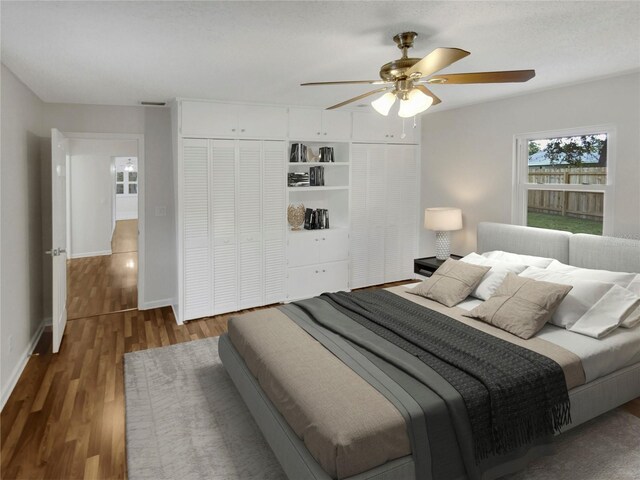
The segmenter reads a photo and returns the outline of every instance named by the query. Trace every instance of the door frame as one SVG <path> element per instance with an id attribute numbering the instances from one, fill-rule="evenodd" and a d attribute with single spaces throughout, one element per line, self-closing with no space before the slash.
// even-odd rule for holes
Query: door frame
<path id="1" fill-rule="evenodd" d="M 138 310 L 145 305 L 144 285 L 145 259 L 145 205 L 144 201 L 145 197 L 145 166 L 144 134 L 118 133 L 97 133 L 75 132 L 62 132 L 68 139 L 118 140 L 134 140 L 137 142 L 138 156 L 138 254 L 138 269 L 137 288 L 138 292 L 137 305 Z M 67 191 L 69 192 L 71 182 L 67 182 Z"/>

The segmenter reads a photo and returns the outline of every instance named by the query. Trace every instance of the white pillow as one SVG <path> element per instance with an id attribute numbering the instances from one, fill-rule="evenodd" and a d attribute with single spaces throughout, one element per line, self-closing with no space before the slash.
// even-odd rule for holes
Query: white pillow
<path id="1" fill-rule="evenodd" d="M 469 295 L 482 300 L 486 300 L 492 296 L 510 272 L 518 274 L 525 270 L 528 266 L 518 264 L 503 262 L 485 257 L 476 253 L 470 253 L 459 261 L 472 264 L 492 267 L 483 277 L 477 287 Z"/>
<path id="2" fill-rule="evenodd" d="M 573 276 L 578 276 L 581 278 L 588 280 L 592 280 L 616 284 L 622 287 L 628 287 L 632 281 L 636 279 L 636 273 L 618 272 L 614 272 L 606 270 L 587 269 L 564 264 L 554 259 L 547 268 L 551 270 L 564 273 Z"/>
<path id="3" fill-rule="evenodd" d="M 615 285 L 608 283 L 586 280 L 559 272 L 535 267 L 529 267 L 519 276 L 527 277 L 532 279 L 573 286 L 572 290 L 566 296 L 554 313 L 548 322 L 561 327 L 569 328 L 594 306 L 596 302 L 608 292 Z"/>
<path id="4" fill-rule="evenodd" d="M 517 254 L 509 252 L 499 251 L 491 251 L 481 254 L 485 257 L 494 260 L 496 260 L 508 263 L 512 263 L 529 266 L 533 266 L 541 268 L 545 268 L 554 260 L 550 258 Z"/>
<path id="5" fill-rule="evenodd" d="M 613 285 L 611 289 L 607 292 L 576 322 L 568 328 L 568 330 L 595 338 L 602 338 L 610 333 L 620 325 L 621 327 L 627 320 L 630 328 L 640 321 L 640 298 L 628 290 L 618 285 Z"/>

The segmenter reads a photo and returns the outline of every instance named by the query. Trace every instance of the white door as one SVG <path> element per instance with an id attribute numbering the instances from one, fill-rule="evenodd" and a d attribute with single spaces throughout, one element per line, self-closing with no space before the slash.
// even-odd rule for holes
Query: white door
<path id="1" fill-rule="evenodd" d="M 56 129 L 52 129 L 51 135 L 52 141 L 52 239 L 51 250 L 45 252 L 52 256 L 52 271 L 53 275 L 52 282 L 52 314 L 53 352 L 58 353 L 61 344 L 67 319 L 67 309 L 66 305 L 67 291 L 67 269 L 66 262 L 67 256 L 66 251 L 67 239 L 66 178 L 66 169 L 68 157 L 68 142 L 65 136 Z"/>

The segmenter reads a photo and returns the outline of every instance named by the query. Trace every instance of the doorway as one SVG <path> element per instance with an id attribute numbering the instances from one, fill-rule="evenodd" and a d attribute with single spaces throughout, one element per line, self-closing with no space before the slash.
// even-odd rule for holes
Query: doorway
<path id="1" fill-rule="evenodd" d="M 137 309 L 140 295 L 139 281 L 141 249 L 139 239 L 140 225 L 143 147 L 142 136 L 134 135 L 94 135 L 67 134 L 69 141 L 69 161 L 67 167 L 67 253 L 67 307 L 69 320 L 88 319 L 100 315 Z"/>

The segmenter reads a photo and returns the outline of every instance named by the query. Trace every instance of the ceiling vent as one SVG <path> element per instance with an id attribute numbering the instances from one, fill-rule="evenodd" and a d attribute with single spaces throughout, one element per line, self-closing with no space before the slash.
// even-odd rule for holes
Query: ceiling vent
<path id="1" fill-rule="evenodd" d="M 165 106 L 166 104 L 166 102 L 157 102 L 145 101 L 141 101 L 140 104 L 144 106 Z"/>

